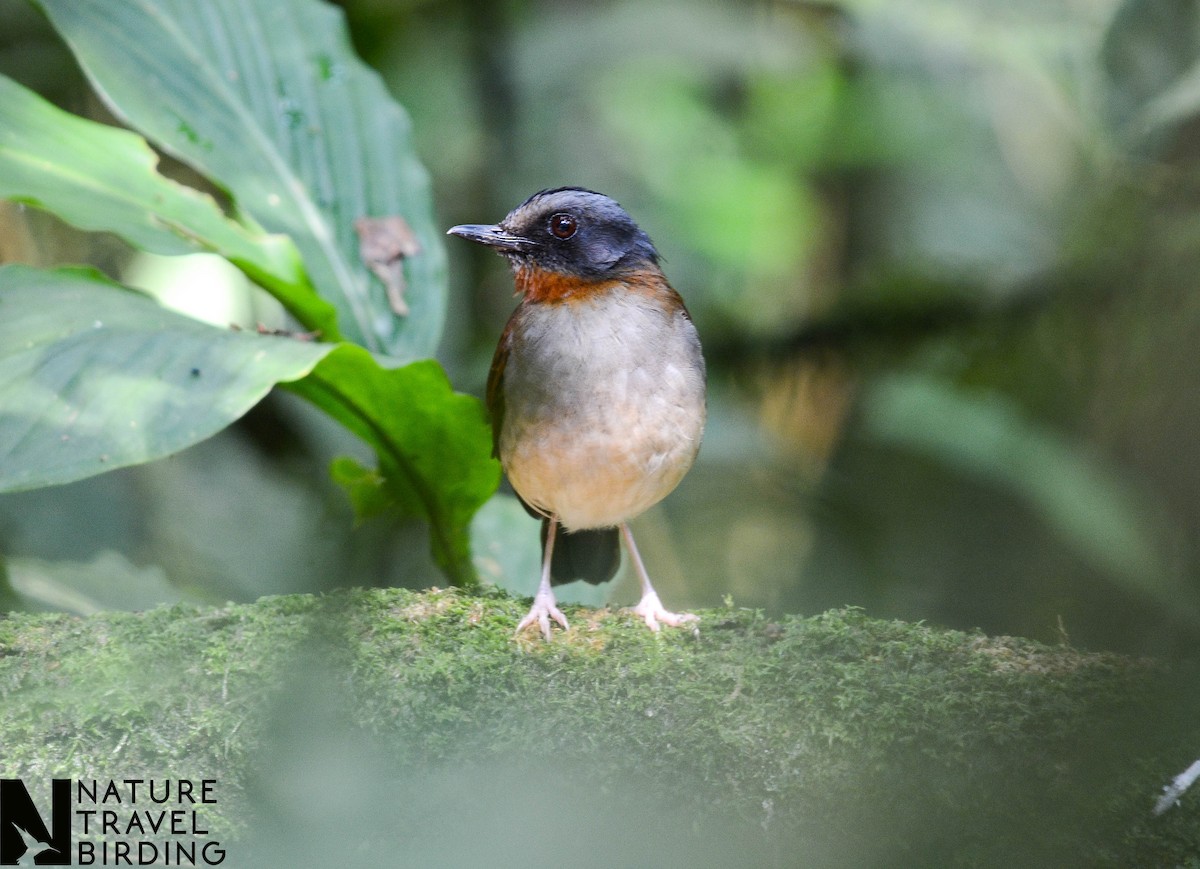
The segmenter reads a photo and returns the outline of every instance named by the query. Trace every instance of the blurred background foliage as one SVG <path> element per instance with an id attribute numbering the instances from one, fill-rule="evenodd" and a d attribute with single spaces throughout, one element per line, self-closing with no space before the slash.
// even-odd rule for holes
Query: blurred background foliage
<path id="1" fill-rule="evenodd" d="M 1200 638 L 1200 363 L 1200 148 L 1200 6 L 1176 0 L 1001 2 L 997 0 L 772 0 L 629 0 L 583 4 L 567 0 L 344 0 L 356 47 L 412 115 L 420 156 L 432 172 L 441 223 L 494 222 L 535 189 L 574 183 L 613 194 L 654 238 L 701 331 L 710 365 L 710 426 L 698 465 L 670 499 L 639 521 L 639 540 L 666 601 L 681 608 L 733 603 L 802 614 L 854 603 L 871 613 L 1135 652 L 1186 653 Z M 328 480 L 328 459 L 366 449 L 293 396 L 276 394 L 219 437 L 164 461 L 57 488 L 0 497 L 0 544 L 7 606 L 91 611 L 183 599 L 218 601 L 347 585 L 437 585 L 421 528 L 378 519 L 356 525 L 343 493 Z M 0 203 L 0 262 L 89 262 L 217 323 L 283 325 L 283 312 L 200 260 L 151 261 L 109 237 L 79 234 L 47 215 Z M 465 245 L 451 247 L 451 305 L 439 357 L 458 388 L 481 394 L 494 343 L 513 304 L 510 279 L 500 259 Z M 0 0 L 0 70 L 75 113 L 106 118 L 63 44 L 24 0 Z M 476 518 L 476 559 L 484 576 L 533 592 L 537 527 L 501 495 Z M 628 584 L 612 592 L 622 604 L 634 596 Z"/>

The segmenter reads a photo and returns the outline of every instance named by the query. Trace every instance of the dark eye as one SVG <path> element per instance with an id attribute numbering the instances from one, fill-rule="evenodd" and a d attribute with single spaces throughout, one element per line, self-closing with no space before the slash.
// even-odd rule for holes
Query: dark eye
<path id="1" fill-rule="evenodd" d="M 566 213 L 557 213 L 551 216 L 549 223 L 549 227 L 552 234 L 559 239 L 567 239 L 573 236 L 577 230 L 577 223 L 574 217 Z"/>

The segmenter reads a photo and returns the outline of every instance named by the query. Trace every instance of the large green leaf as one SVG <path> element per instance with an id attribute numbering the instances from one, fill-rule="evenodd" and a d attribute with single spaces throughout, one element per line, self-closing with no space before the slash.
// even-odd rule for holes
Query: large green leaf
<path id="1" fill-rule="evenodd" d="M 440 336 L 445 309 L 444 248 L 433 222 L 428 176 L 414 156 L 408 118 L 387 93 L 379 78 L 354 56 L 340 10 L 311 0 L 37 0 L 70 46 L 99 93 L 117 115 L 168 151 L 229 190 L 237 205 L 270 231 L 292 236 L 318 291 L 337 308 L 341 334 L 367 347 L 405 360 L 431 356 Z M 404 260 L 409 316 L 393 316 L 384 285 L 361 259 L 354 223 L 358 218 L 400 216 L 412 230 L 421 252 Z"/>
<path id="2" fill-rule="evenodd" d="M 286 236 L 265 234 L 260 228 L 229 220 L 211 197 L 165 178 L 156 171 L 158 157 L 143 139 L 133 133 L 76 117 L 61 110 L 11 80 L 0 75 L 0 197 L 47 209 L 82 229 L 114 232 L 141 249 L 162 254 L 178 254 L 204 250 L 221 254 L 270 291 L 307 327 L 334 341 L 338 338 L 335 310 L 312 290 L 295 246 Z"/>
<path id="3" fill-rule="evenodd" d="M 243 415 L 279 381 L 303 377 L 333 347 L 289 339 L 217 329 L 166 310 L 148 298 L 111 283 L 97 273 L 76 270 L 44 271 L 18 266 L 0 266 L 0 491 L 20 490 L 75 480 L 116 468 L 163 457 L 209 437 Z"/>
<path id="4" fill-rule="evenodd" d="M 442 368 L 432 359 L 388 369 L 362 348 L 344 344 L 325 357 L 307 377 L 289 385 L 359 435 L 377 452 L 380 473 L 376 477 L 345 459 L 334 464 L 335 478 L 348 488 L 358 507 L 368 512 L 378 509 L 382 501 L 369 492 L 376 480 L 403 514 L 422 517 L 430 523 L 434 558 L 456 585 L 467 586 L 477 583 L 470 551 L 469 528 L 472 517 L 498 486 L 500 474 L 499 464 L 491 457 L 491 435 L 482 404 L 474 397 L 454 392 Z"/>

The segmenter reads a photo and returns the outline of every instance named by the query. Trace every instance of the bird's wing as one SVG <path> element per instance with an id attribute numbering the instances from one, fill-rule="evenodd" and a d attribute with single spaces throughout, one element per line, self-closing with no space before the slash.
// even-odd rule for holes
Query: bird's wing
<path id="1" fill-rule="evenodd" d="M 510 319 L 501 336 L 490 367 L 486 388 L 486 403 L 492 427 L 493 439 L 493 456 L 498 458 L 498 447 L 505 410 L 504 395 L 502 385 L 504 372 L 511 348 L 514 319 Z"/>
<path id="2" fill-rule="evenodd" d="M 54 848 L 47 843 L 40 840 L 18 825 L 13 825 L 21 837 L 26 849 L 18 860 L 16 865 L 26 865 L 25 860 L 27 857 L 31 861 L 29 865 L 36 865 L 36 857 L 48 849 L 57 853 L 57 849 Z"/>

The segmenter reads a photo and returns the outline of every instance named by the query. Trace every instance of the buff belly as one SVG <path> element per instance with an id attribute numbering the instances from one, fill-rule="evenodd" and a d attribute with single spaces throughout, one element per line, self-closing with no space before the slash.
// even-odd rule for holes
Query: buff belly
<path id="1" fill-rule="evenodd" d="M 500 458 L 512 485 L 526 502 L 553 515 L 569 530 L 614 526 L 637 516 L 672 492 L 692 464 L 699 449 L 705 418 L 704 367 L 694 326 L 681 309 L 666 308 L 654 298 L 605 296 L 580 302 L 523 306 L 514 316 L 523 318 L 506 365 L 503 386 L 505 412 L 498 445 Z"/>

